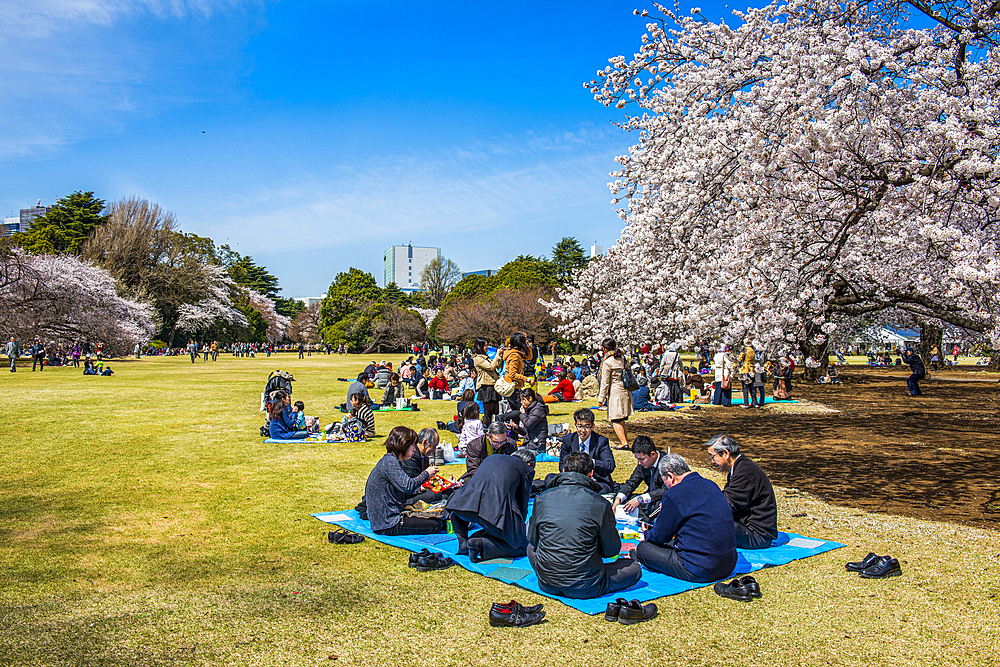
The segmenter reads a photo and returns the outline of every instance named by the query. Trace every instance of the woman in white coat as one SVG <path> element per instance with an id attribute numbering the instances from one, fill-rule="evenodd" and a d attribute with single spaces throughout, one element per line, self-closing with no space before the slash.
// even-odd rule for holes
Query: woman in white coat
<path id="1" fill-rule="evenodd" d="M 729 353 L 729 349 L 727 345 L 723 345 L 718 353 L 714 356 L 713 367 L 715 375 L 715 380 L 713 384 L 713 397 L 712 401 L 713 405 L 730 406 L 732 394 L 731 385 L 735 374 L 734 361 Z"/>

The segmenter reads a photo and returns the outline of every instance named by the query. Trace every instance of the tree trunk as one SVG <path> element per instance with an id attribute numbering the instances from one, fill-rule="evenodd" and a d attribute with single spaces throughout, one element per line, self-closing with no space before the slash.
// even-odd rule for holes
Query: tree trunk
<path id="1" fill-rule="evenodd" d="M 799 349 L 805 357 L 804 380 L 810 382 L 814 382 L 820 377 L 827 374 L 830 338 L 826 337 L 823 343 L 816 345 L 808 341 L 815 335 L 822 333 L 818 326 L 808 324 L 806 330 L 806 336 L 799 344 Z M 810 357 L 818 361 L 820 365 L 814 369 L 810 367 L 808 361 Z"/>
<path id="2" fill-rule="evenodd" d="M 938 323 L 934 321 L 919 321 L 921 337 L 919 353 L 926 369 L 931 370 L 931 364 L 932 350 L 936 345 L 938 352 L 938 368 L 943 366 L 943 357 L 942 353 L 943 343 L 943 327 Z"/>

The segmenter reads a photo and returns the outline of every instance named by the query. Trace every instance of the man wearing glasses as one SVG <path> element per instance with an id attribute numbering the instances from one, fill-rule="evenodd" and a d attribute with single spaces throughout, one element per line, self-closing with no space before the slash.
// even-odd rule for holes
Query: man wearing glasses
<path id="1" fill-rule="evenodd" d="M 717 434 L 708 440 L 707 447 L 712 464 L 728 476 L 723 492 L 731 508 L 734 520 L 736 547 L 744 549 L 767 549 L 777 537 L 777 512 L 775 495 L 769 479 L 759 466 L 741 453 L 738 445 L 729 434 Z"/>
<path id="2" fill-rule="evenodd" d="M 585 408 L 574 412 L 574 419 L 576 432 L 569 434 L 563 438 L 560 453 L 559 471 L 563 473 L 567 455 L 572 452 L 581 452 L 589 455 L 593 460 L 593 479 L 600 487 L 598 493 L 605 494 L 613 492 L 616 486 L 611 477 L 616 465 L 608 438 L 593 432 L 595 419 L 594 414 L 591 410 Z"/>

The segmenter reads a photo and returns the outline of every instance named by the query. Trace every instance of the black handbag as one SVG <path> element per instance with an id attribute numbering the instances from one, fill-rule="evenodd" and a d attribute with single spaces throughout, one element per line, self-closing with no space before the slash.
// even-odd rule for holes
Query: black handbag
<path id="1" fill-rule="evenodd" d="M 625 366 L 622 370 L 622 381 L 625 389 L 629 391 L 634 391 L 639 389 L 639 385 L 634 374 L 628 366 L 627 361 Z"/>

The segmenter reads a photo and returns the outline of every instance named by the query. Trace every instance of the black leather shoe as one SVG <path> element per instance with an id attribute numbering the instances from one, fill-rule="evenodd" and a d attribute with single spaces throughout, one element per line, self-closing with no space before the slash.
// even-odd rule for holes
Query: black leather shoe
<path id="1" fill-rule="evenodd" d="M 729 583 L 723 582 L 718 582 L 714 584 L 713 589 L 720 596 L 730 599 L 741 601 L 751 601 L 752 597 L 748 590 L 741 584 L 739 579 L 735 579 Z"/>
<path id="2" fill-rule="evenodd" d="M 607 605 L 605 616 L 605 620 L 609 622 L 617 622 L 619 619 L 620 611 L 623 606 L 629 603 L 623 598 L 618 598 L 616 601 Z"/>
<path id="3" fill-rule="evenodd" d="M 443 558 L 438 554 L 431 554 L 427 556 L 418 558 L 417 564 L 415 565 L 415 569 L 422 572 L 445 569 L 452 566 L 455 562 L 450 558 Z"/>
<path id="4" fill-rule="evenodd" d="M 882 556 L 874 564 L 859 573 L 862 578 L 883 578 L 895 576 L 900 576 L 902 573 L 898 560 L 889 556 Z"/>
<path id="5" fill-rule="evenodd" d="M 753 598 L 762 598 L 762 592 L 759 584 L 753 576 L 747 575 L 740 578 L 739 579 L 740 584 L 745 588 L 749 595 Z"/>
<path id="6" fill-rule="evenodd" d="M 426 557 L 431 555 L 431 553 L 428 549 L 424 548 L 423 550 L 417 553 L 413 553 L 409 554 L 408 567 L 416 567 L 420 558 Z"/>
<path id="7" fill-rule="evenodd" d="M 519 606 L 507 610 L 492 608 L 489 613 L 489 622 L 492 627 L 524 627 L 541 622 L 545 615 L 544 611 L 529 613 Z"/>
<path id="8" fill-rule="evenodd" d="M 621 605 L 618 618 L 618 622 L 622 624 L 633 624 L 653 618 L 657 612 L 657 607 L 654 603 L 650 603 L 643 605 L 637 600 L 631 600 L 625 604 Z"/>
<path id="9" fill-rule="evenodd" d="M 537 613 L 541 611 L 543 607 L 543 604 L 538 604 L 526 607 L 523 606 L 515 600 L 512 600 L 508 603 L 493 603 L 491 609 L 500 612 L 511 611 L 515 609 L 519 610 L 523 613 Z"/>
<path id="10" fill-rule="evenodd" d="M 357 544 L 365 541 L 365 537 L 356 533 L 352 533 L 344 529 L 339 529 L 336 531 L 328 532 L 328 542 L 336 544 Z"/>
<path id="11" fill-rule="evenodd" d="M 845 568 L 849 571 L 859 572 L 872 566 L 880 558 L 875 552 L 870 552 L 865 558 L 857 562 L 850 562 L 846 563 Z"/>

